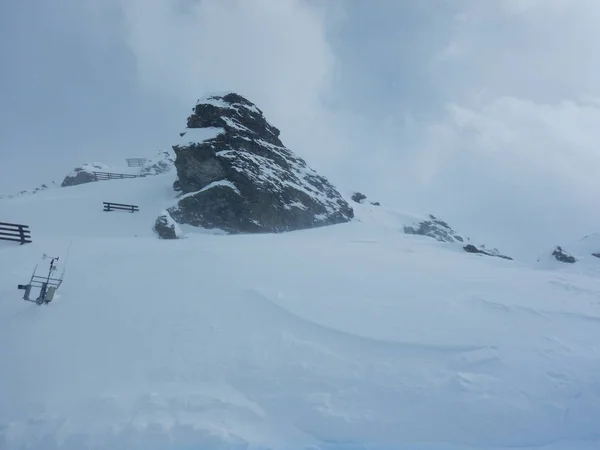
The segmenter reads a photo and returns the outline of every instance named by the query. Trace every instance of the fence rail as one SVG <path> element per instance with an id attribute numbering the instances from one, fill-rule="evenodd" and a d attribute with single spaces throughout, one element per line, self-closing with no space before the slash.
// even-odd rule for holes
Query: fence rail
<path id="1" fill-rule="evenodd" d="M 129 174 L 114 173 L 104 172 L 92 172 L 95 181 L 109 180 L 114 179 L 122 179 L 137 178 L 137 175 Z"/>
<path id="2" fill-rule="evenodd" d="M 137 212 L 139 211 L 139 207 L 137 205 L 125 204 L 110 202 L 103 202 L 104 207 L 103 211 L 108 212 L 115 210 L 126 210 L 131 212 L 132 213 Z"/>
<path id="3" fill-rule="evenodd" d="M 20 242 L 22 246 L 23 244 L 32 242 L 31 237 L 31 233 L 29 229 L 29 226 L 25 225 L 8 223 L 0 222 L 0 240 Z"/>
<path id="4" fill-rule="evenodd" d="M 126 160 L 129 167 L 141 167 L 149 160 L 146 158 L 127 158 Z"/>

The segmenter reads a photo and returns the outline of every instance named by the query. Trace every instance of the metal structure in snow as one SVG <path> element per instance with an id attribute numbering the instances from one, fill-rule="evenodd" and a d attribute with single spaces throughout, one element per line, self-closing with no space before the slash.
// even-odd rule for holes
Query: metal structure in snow
<path id="1" fill-rule="evenodd" d="M 18 289 L 25 291 L 22 299 L 30 302 L 34 302 L 38 305 L 49 304 L 53 299 L 56 291 L 60 286 L 63 280 L 66 268 L 63 271 L 59 277 L 55 277 L 54 274 L 57 269 L 55 262 L 59 260 L 59 257 L 53 257 L 43 254 L 43 260 L 50 259 L 50 267 L 47 275 L 45 276 L 36 275 L 37 265 L 35 266 L 34 271 L 31 277 L 29 284 L 25 285 L 18 285 Z M 32 291 L 36 291 L 39 289 L 38 295 L 36 299 L 31 298 Z"/>

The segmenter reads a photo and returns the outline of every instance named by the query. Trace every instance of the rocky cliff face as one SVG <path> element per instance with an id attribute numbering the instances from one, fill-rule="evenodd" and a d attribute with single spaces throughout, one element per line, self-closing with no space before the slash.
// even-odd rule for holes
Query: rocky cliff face
<path id="1" fill-rule="evenodd" d="M 206 228 L 215 228 L 231 233 L 282 232 L 347 222 L 353 218 L 353 210 L 328 180 L 311 169 L 304 160 L 293 154 L 279 139 L 279 130 L 267 122 L 261 110 L 242 96 L 233 93 L 223 96 L 213 96 L 197 104 L 187 122 L 187 128 L 180 134 L 182 141 L 173 147 L 178 178 L 173 187 L 181 193 L 177 205 L 167 210 L 176 223 Z"/>

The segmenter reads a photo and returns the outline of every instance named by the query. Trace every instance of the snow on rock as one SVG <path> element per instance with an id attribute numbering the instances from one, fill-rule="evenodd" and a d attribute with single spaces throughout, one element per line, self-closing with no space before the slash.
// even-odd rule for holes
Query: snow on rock
<path id="1" fill-rule="evenodd" d="M 207 127 L 205 128 L 187 128 L 182 132 L 180 134 L 181 140 L 178 145 L 183 147 L 186 146 L 191 146 L 196 144 L 200 144 L 206 140 L 214 139 L 220 134 L 224 132 L 224 128 L 214 127 Z"/>
<path id="2" fill-rule="evenodd" d="M 178 224 L 173 220 L 167 210 L 163 210 L 157 219 L 155 224 L 155 228 L 160 238 L 165 239 L 177 239 L 181 238 L 183 234 Z"/>
<path id="3" fill-rule="evenodd" d="M 512 260 L 512 258 L 503 254 L 496 248 L 491 249 L 486 249 L 484 245 L 478 247 L 472 244 L 465 244 L 465 241 L 469 241 L 469 238 L 465 238 L 453 230 L 447 222 L 438 218 L 430 214 L 428 220 L 420 220 L 410 225 L 404 227 L 404 232 L 408 234 L 413 234 L 427 236 L 431 237 L 441 242 L 454 243 L 460 243 L 464 251 L 468 253 L 478 254 Z"/>
<path id="4" fill-rule="evenodd" d="M 497 257 L 508 260 L 512 260 L 512 258 L 503 254 L 496 248 L 489 249 L 484 245 L 476 246 L 470 243 L 470 238 L 464 237 L 458 233 L 445 221 L 431 214 L 427 216 L 416 214 L 401 213 L 389 208 L 383 207 L 377 202 L 366 203 L 366 196 L 360 197 L 355 194 L 365 195 L 355 192 L 350 194 L 344 193 L 348 196 L 357 198 L 354 210 L 358 221 L 370 223 L 374 222 L 391 232 L 395 232 L 428 237 L 457 248 L 464 252 L 482 255 Z"/>
<path id="5" fill-rule="evenodd" d="M 425 220 L 420 220 L 410 225 L 404 227 L 404 232 L 408 234 L 413 234 L 427 236 L 431 237 L 439 241 L 444 242 L 453 243 L 458 242 L 462 243 L 467 240 L 454 231 L 448 224 L 448 223 L 438 218 L 433 215 L 429 215 L 429 218 Z"/>
<path id="6" fill-rule="evenodd" d="M 566 245 L 556 246 L 550 251 L 540 256 L 537 261 L 538 268 L 566 268 L 570 267 L 576 271 L 582 270 L 595 272 L 600 271 L 600 233 L 593 233 Z"/>
<path id="7" fill-rule="evenodd" d="M 169 208 L 169 213 L 176 222 L 202 228 L 218 229 L 231 233 L 281 232 L 346 222 L 353 218 L 353 210 L 332 185 L 283 145 L 279 138 L 279 130 L 267 122 L 261 110 L 242 96 L 232 93 L 222 96 L 213 96 L 198 103 L 187 122 L 187 128 L 182 134 L 182 143 L 173 147 L 178 178 L 174 185 L 175 190 L 182 194 L 177 205 Z"/>
<path id="8" fill-rule="evenodd" d="M 109 168 L 110 167 L 102 163 L 94 162 L 95 163 L 85 164 L 76 168 L 70 173 L 66 176 L 61 185 L 63 187 L 73 186 L 86 183 L 93 182 L 95 181 L 93 174 L 93 172 L 98 171 L 108 171 Z"/>
<path id="9" fill-rule="evenodd" d="M 162 151 L 158 153 L 157 157 L 149 159 L 143 165 L 140 170 L 139 176 L 142 177 L 159 175 L 167 173 L 174 169 L 174 156 L 171 152 L 167 151 Z"/>
<path id="10" fill-rule="evenodd" d="M 577 259 L 573 256 L 564 250 L 563 250 L 561 246 L 557 246 L 552 253 L 552 256 L 558 261 L 564 263 L 569 263 L 571 264 L 577 262 Z"/>

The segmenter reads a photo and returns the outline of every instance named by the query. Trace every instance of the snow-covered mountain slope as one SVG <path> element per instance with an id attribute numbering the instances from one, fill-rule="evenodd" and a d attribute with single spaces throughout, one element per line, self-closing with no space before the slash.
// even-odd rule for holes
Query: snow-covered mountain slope
<path id="1" fill-rule="evenodd" d="M 542 269 L 559 270 L 572 273 L 584 273 L 591 276 L 595 276 L 600 278 L 600 233 L 595 233 L 586 236 L 565 246 L 557 246 L 553 249 L 545 253 L 538 258 L 537 267 Z"/>
<path id="2" fill-rule="evenodd" d="M 465 253 L 459 246 L 401 232 L 411 216 L 396 215 L 382 207 L 354 204 L 356 219 L 346 224 L 274 235 L 223 235 L 184 228 L 187 239 L 159 240 L 151 229 L 158 214 L 173 201 L 173 173 L 152 177 L 97 182 L 0 201 L 0 221 L 30 224 L 34 243 L 22 246 L 0 240 L 0 449 L 354 449 L 500 449 L 505 448 L 600 449 L 600 280 L 575 273 L 536 270 L 513 261 Z M 17 284 L 26 282 L 43 253 L 61 257 L 61 266 L 71 241 L 65 280 L 53 302 L 43 307 L 21 301 Z M 139 204 L 140 213 L 102 212 L 102 201 Z"/>

